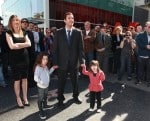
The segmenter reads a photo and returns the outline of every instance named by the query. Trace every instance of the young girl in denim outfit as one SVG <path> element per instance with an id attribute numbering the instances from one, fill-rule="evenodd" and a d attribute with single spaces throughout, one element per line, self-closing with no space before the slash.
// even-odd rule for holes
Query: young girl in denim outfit
<path id="1" fill-rule="evenodd" d="M 53 67 L 49 69 L 48 67 L 49 63 L 48 58 L 48 54 L 43 52 L 44 53 L 40 53 L 37 57 L 35 64 L 34 80 L 37 82 L 38 94 L 38 101 L 39 115 L 41 119 L 45 119 L 46 117 L 45 112 L 44 114 L 43 108 L 46 108 L 47 104 L 47 101 L 48 89 L 50 81 L 50 76 L 48 75 L 52 74 L 52 72 L 58 67 L 54 66 Z"/>

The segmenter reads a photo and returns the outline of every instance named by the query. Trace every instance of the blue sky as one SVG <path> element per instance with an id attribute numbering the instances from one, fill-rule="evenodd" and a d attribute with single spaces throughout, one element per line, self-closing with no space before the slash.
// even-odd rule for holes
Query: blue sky
<path id="1" fill-rule="evenodd" d="M 5 0 L 0 0 L 0 16 L 2 16 L 1 6 L 4 1 Z"/>

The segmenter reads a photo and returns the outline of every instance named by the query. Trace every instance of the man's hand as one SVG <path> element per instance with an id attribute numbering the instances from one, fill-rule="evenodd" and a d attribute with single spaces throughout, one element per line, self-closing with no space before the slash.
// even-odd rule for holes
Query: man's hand
<path id="1" fill-rule="evenodd" d="M 98 52 L 102 52 L 106 49 L 104 48 L 100 48 L 102 49 L 97 49 Z"/>
<path id="2" fill-rule="evenodd" d="M 81 64 L 81 67 L 85 67 L 86 65 L 85 64 Z"/>
<path id="3" fill-rule="evenodd" d="M 84 39 L 88 39 L 92 37 L 90 36 L 87 35 L 87 37 L 86 35 Z"/>

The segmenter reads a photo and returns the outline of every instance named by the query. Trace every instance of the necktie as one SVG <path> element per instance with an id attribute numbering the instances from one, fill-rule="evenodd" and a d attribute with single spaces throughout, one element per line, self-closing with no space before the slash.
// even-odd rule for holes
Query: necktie
<path id="1" fill-rule="evenodd" d="M 70 45 L 71 35 L 70 34 L 71 30 L 67 30 L 67 37 L 68 45 Z"/>
<path id="2" fill-rule="evenodd" d="M 104 38 L 104 35 L 102 35 L 102 41 L 104 45 L 104 40 L 105 42 Z"/>

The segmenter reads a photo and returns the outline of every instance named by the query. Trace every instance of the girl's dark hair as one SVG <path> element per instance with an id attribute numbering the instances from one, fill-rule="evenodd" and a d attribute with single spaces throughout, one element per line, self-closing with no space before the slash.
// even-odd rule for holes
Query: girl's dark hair
<path id="1" fill-rule="evenodd" d="M 92 60 L 89 65 L 90 68 L 89 69 L 90 72 L 94 72 L 91 70 L 91 66 L 97 66 L 97 70 L 99 73 L 100 69 L 99 62 L 96 60 Z"/>
<path id="2" fill-rule="evenodd" d="M 33 70 L 35 71 L 35 69 L 37 65 L 41 65 L 43 57 L 44 56 L 45 56 L 49 57 L 48 53 L 44 52 L 40 52 L 42 53 L 39 53 L 36 59 Z M 50 66 L 50 61 L 48 60 L 47 67 L 50 68 L 51 64 Z"/>

